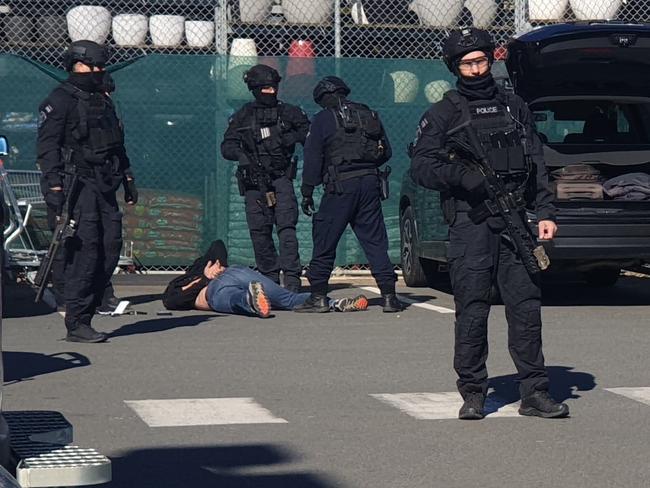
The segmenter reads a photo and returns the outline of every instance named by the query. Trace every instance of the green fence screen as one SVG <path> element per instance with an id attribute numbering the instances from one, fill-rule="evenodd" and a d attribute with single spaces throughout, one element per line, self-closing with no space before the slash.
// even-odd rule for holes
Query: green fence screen
<path id="1" fill-rule="evenodd" d="M 233 263 L 252 264 L 254 260 L 246 223 L 242 198 L 238 194 L 234 172 L 236 163 L 226 161 L 220 156 L 219 147 L 229 116 L 251 97 L 242 80 L 242 73 L 257 61 L 275 67 L 281 74 L 280 99 L 301 106 L 310 117 L 320 109 L 311 98 L 312 88 L 321 77 L 334 73 L 346 80 L 352 90 L 350 98 L 367 104 L 380 113 L 393 148 L 390 200 L 384 201 L 384 213 L 389 235 L 391 260 L 399 263 L 399 191 L 402 177 L 409 164 L 405 148 L 413 139 L 419 118 L 433 100 L 440 98 L 453 79 L 440 60 L 320 58 L 242 58 L 208 55 L 147 55 L 127 64 L 112 67 L 117 87 L 114 98 L 125 125 L 127 148 L 141 193 L 140 203 L 134 208 L 125 209 L 125 239 L 134 242 L 134 252 L 147 266 L 174 267 L 186 265 L 216 237 L 226 240 Z M 66 74 L 58 70 L 14 55 L 0 55 L 0 132 L 9 138 L 13 153 L 7 164 L 9 169 L 35 169 L 35 143 L 39 104 Z M 338 249 L 337 265 L 362 264 L 368 262 L 353 235 L 348 229 Z M 311 220 L 301 214 L 298 227 L 301 258 L 306 265 L 311 257 Z M 299 171 L 295 186 L 298 193 L 303 156 L 299 151 Z"/>

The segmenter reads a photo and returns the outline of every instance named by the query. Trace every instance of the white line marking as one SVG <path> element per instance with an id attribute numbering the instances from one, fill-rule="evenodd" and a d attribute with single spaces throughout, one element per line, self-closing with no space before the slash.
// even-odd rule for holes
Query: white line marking
<path id="1" fill-rule="evenodd" d="M 66 315 L 65 316 L 65 311 L 58 311 L 59 315 L 60 314 L 64 319 Z"/>
<path id="2" fill-rule="evenodd" d="M 457 419 L 459 411 L 463 403 L 462 398 L 458 392 L 441 392 L 439 393 L 410 393 L 388 394 L 372 394 L 371 396 L 417 419 L 430 420 L 436 420 Z M 488 395 L 485 405 L 485 413 L 490 417 L 519 417 L 518 410 L 518 403 L 508 404 L 493 395 Z"/>
<path id="3" fill-rule="evenodd" d="M 620 387 L 618 388 L 605 388 L 605 390 L 615 394 L 623 396 L 628 398 L 645 404 L 650 406 L 650 387 Z"/>
<path id="4" fill-rule="evenodd" d="M 202 399 L 168 399 L 129 401 L 124 402 L 130 407 L 151 427 L 218 425 L 276 423 L 289 423 L 284 419 L 275 417 L 271 412 L 255 402 L 253 398 L 206 398 Z"/>
<path id="5" fill-rule="evenodd" d="M 399 297 L 401 301 L 413 305 L 413 306 L 433 311 L 440 313 L 445 314 L 455 313 L 455 310 L 444 307 L 434 305 L 427 303 L 420 302 L 400 295 Z M 380 290 L 375 287 L 361 287 L 361 289 L 375 294 L 381 294 Z"/>

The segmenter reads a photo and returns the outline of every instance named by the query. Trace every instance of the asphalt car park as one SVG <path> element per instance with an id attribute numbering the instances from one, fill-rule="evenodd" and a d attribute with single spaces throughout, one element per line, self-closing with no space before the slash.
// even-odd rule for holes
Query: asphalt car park
<path id="1" fill-rule="evenodd" d="M 647 440 L 650 434 L 650 384 L 648 370 L 650 290 L 647 277 L 623 276 L 614 288 L 598 288 L 563 282 L 546 287 L 543 313 L 545 350 L 554 395 L 570 405 L 572 418 L 554 421 L 521 417 L 516 414 L 517 396 L 514 371 L 508 352 L 503 307 L 496 305 L 491 315 L 489 368 L 492 379 L 487 419 L 469 424 L 455 419 L 461 401 L 455 392 L 455 374 L 452 368 L 454 304 L 448 289 L 408 288 L 400 282 L 397 293 L 411 304 L 400 314 L 383 314 L 370 279 L 337 284 L 332 296 L 367 292 L 371 304 L 369 311 L 345 314 L 300 314 L 278 311 L 268 320 L 201 312 L 177 312 L 161 316 L 160 281 L 117 281 L 117 292 L 143 314 L 97 318 L 97 328 L 110 334 L 108 344 L 74 344 L 61 341 L 65 331 L 59 313 L 29 305 L 31 290 L 19 290 L 4 322 L 5 374 L 4 409 L 43 409 L 60 411 L 75 425 L 75 443 L 94 446 L 112 459 L 114 487 L 252 486 L 257 487 L 512 487 L 535 481 L 536 486 L 642 487 L 650 475 Z"/>

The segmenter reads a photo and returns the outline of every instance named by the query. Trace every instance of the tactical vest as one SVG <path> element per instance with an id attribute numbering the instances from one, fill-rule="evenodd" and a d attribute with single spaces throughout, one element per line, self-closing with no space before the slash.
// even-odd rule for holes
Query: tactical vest
<path id="1" fill-rule="evenodd" d="M 463 122 L 470 118 L 492 167 L 496 173 L 516 177 L 526 174 L 529 170 L 527 149 L 525 142 L 525 130 L 520 122 L 516 121 L 510 112 L 507 98 L 503 101 L 497 99 L 469 101 L 455 90 L 450 90 L 444 95 L 453 105 L 463 113 Z"/>
<path id="2" fill-rule="evenodd" d="M 282 103 L 278 103 L 276 107 L 260 107 L 252 104 L 247 107 L 248 112 L 245 120 L 252 120 L 251 128 L 252 140 L 249 145 L 253 144 L 253 156 L 258 160 L 261 167 L 268 172 L 280 174 L 288 168 L 291 162 L 287 149 L 282 143 L 282 134 L 285 129 L 286 125 L 282 118 L 284 107 Z M 262 133 L 262 129 L 268 129 L 268 137 L 263 137 Z"/>
<path id="3" fill-rule="evenodd" d="M 385 162 L 385 142 L 383 136 L 381 122 L 377 113 L 365 105 L 344 100 L 338 109 L 331 109 L 336 121 L 336 127 L 334 135 L 328 139 L 325 149 L 325 158 L 326 166 L 337 166 L 350 165 L 367 166 L 371 165 L 378 166 Z"/>
<path id="4" fill-rule="evenodd" d="M 79 89 L 65 82 L 62 86 L 65 91 L 73 96 L 77 101 L 77 106 L 79 117 L 79 125 L 72 130 L 75 143 L 73 159 L 76 165 L 89 167 L 96 165 L 103 165 L 108 162 L 112 162 L 114 155 L 123 148 L 124 142 L 122 125 L 117 116 L 111 98 L 101 93 L 90 93 Z"/>

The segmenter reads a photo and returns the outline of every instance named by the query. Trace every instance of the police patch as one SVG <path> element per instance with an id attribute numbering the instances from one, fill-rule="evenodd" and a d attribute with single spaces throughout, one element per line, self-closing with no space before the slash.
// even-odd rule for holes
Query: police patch
<path id="1" fill-rule="evenodd" d="M 478 116 L 492 116 L 497 114 L 502 113 L 502 109 L 496 104 L 491 104 L 487 105 L 484 105 L 472 107 L 474 114 Z"/>
<path id="2" fill-rule="evenodd" d="M 37 125 L 39 129 L 45 122 L 47 118 L 47 114 L 45 110 L 41 110 L 39 113 L 38 121 Z"/>

